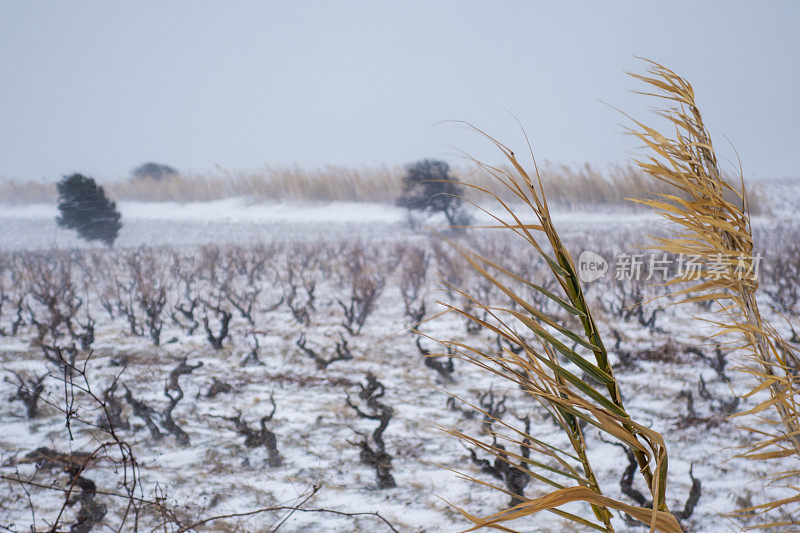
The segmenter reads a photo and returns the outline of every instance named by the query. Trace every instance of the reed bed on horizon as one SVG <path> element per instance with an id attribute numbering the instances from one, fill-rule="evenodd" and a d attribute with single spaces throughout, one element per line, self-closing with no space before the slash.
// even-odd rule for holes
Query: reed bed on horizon
<path id="1" fill-rule="evenodd" d="M 171 201 L 183 203 L 241 197 L 271 201 L 314 202 L 344 201 L 394 203 L 402 194 L 404 169 L 400 166 L 345 167 L 329 166 L 313 169 L 264 165 L 258 169 L 229 170 L 220 167 L 204 173 L 182 173 L 167 179 L 127 179 L 102 183 L 114 200 L 131 201 Z M 545 165 L 540 172 L 543 185 L 547 188 L 550 202 L 562 208 L 601 207 L 641 209 L 625 199 L 639 196 L 653 186 L 646 174 L 631 166 L 613 166 L 602 170 L 587 164 L 579 167 L 560 165 Z M 54 202 L 58 199 L 55 184 L 44 180 L 34 181 L 0 178 L 0 203 L 17 203 Z M 506 201 L 517 201 L 482 168 L 470 169 L 461 166 L 452 173 L 456 179 L 474 184 L 491 191 Z M 767 210 L 767 198 L 757 190 L 751 191 L 751 208 L 755 214 Z M 470 189 L 466 197 L 473 201 L 481 200 L 481 195 Z M 665 184 L 660 192 L 680 192 Z"/>

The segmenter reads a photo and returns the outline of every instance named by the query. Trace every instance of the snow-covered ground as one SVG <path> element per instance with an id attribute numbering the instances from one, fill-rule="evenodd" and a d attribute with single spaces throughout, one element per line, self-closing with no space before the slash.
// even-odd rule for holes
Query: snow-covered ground
<path id="1" fill-rule="evenodd" d="M 499 511 L 508 498 L 459 478 L 441 465 L 493 482 L 471 461 L 468 449 L 432 426 L 437 423 L 480 435 L 481 419 L 447 407 L 445 389 L 475 403 L 490 389 L 498 396 L 508 395 L 505 419 L 530 415 L 535 436 L 560 443 L 559 429 L 522 393 L 457 360 L 451 384 L 423 364 L 399 290 L 404 246 L 431 247 L 425 234 L 407 227 L 405 211 L 386 205 L 351 203 L 310 206 L 227 200 L 201 204 L 120 203 L 123 225 L 114 253 L 86 245 L 55 225 L 53 205 L 0 206 L 0 248 L 5 255 L 0 271 L 6 293 L 15 296 L 22 281 L 9 278 L 12 252 L 81 248 L 96 277 L 89 279 L 74 270 L 79 295 L 96 323 L 89 375 L 101 393 L 115 376 L 135 397 L 159 412 L 167 403 L 165 380 L 181 358 L 204 365 L 178 379 L 185 396 L 174 410 L 175 420 L 191 441 L 181 445 L 171 434 L 156 442 L 128 404 L 121 400 L 130 428 L 118 430 L 138 459 L 142 498 L 158 495 L 184 522 L 298 503 L 317 486 L 318 491 L 303 507 L 351 513 L 378 512 L 399 531 L 460 531 L 466 524 L 447 501 L 480 515 Z M 692 316 L 711 316 L 701 307 L 670 307 L 659 313 L 653 330 L 621 316 L 613 308 L 615 293 L 609 278 L 586 286 L 606 342 L 614 357 L 626 405 L 634 419 L 663 433 L 670 457 L 670 507 L 681 509 L 690 487 L 689 469 L 702 483 L 702 498 L 686 526 L 693 531 L 731 531 L 744 524 L 722 515 L 782 491 L 764 484 L 765 465 L 734 458 L 736 447 L 748 443 L 749 435 L 717 416 L 722 406 L 751 383 L 746 375 L 726 368 L 730 386 L 694 348 L 713 358 L 712 329 Z M 0 383 L 0 474 L 27 477 L 42 487 L 0 480 L 0 525 L 14 531 L 28 529 L 34 515 L 40 530 L 57 515 L 65 496 L 50 484 L 65 484 L 65 475 L 18 460 L 42 445 L 59 451 L 93 451 L 106 435 L 78 421 L 65 428 L 65 393 L 55 365 L 46 361 L 30 319 L 12 336 L 13 302 L 0 310 L 0 364 L 7 380 Z M 266 246 L 267 262 L 257 281 L 260 288 L 251 322 L 233 308 L 230 333 L 219 350 L 212 349 L 202 324 L 191 332 L 167 315 L 185 302 L 176 272 L 166 269 L 167 303 L 159 347 L 146 336 L 132 335 L 124 315 L 102 308 L 103 270 L 126 272 L 125 262 L 137 247 L 156 247 L 156 256 L 167 265 L 173 252 L 188 264 L 201 264 L 199 245 L 234 246 L 243 253 L 257 244 Z M 644 212 L 556 212 L 553 218 L 573 250 L 628 251 L 660 227 L 657 217 Z M 368 371 L 386 387 L 382 401 L 394 411 L 384 436 L 397 488 L 377 489 L 375 468 L 360 462 L 357 431 L 368 434 L 378 422 L 360 419 L 344 400 L 355 400 Z M 373 312 L 358 335 L 343 332 L 341 299 L 346 302 L 351 290 L 345 273 L 353 247 L 362 247 L 386 283 Z M 346 516 L 309 510 L 293 512 L 281 526 L 282 531 L 391 531 L 387 525 L 373 515 Z M 248 448 L 230 420 L 238 411 L 253 429 L 271 409 L 271 395 L 278 407 L 268 426 L 275 435 L 283 464 L 270 468 L 265 447 Z M 608 494 L 622 499 L 619 478 L 627 463 L 623 451 L 594 437 L 590 457 Z M 51 372 L 38 418 L 28 420 L 21 401 L 10 401 L 17 391 L 11 371 L 27 377 Z M 485 330 L 469 332 L 464 321 L 450 314 L 427 323 L 420 329 L 430 336 L 493 345 L 497 340 Z M 291 513 L 284 510 L 222 519 L 198 528 L 211 531 L 270 531 Z M 299 279 L 313 278 L 315 298 L 308 325 L 300 323 L 287 304 L 289 266 Z M 353 359 L 338 361 L 321 370 L 297 345 L 301 333 L 313 349 L 330 356 L 338 339 L 346 339 Z M 783 195 L 780 212 L 753 221 L 759 231 L 798 230 L 792 202 Z M 433 300 L 448 297 L 437 290 L 436 273 L 447 267 L 433 254 L 423 290 L 428 318 L 439 312 Z M 95 498 L 109 509 L 96 531 L 114 530 L 124 514 L 124 499 L 100 493 Z M 102 460 L 85 471 L 101 490 L 118 491 L 119 473 Z M 521 531 L 573 531 L 574 527 L 547 513 L 516 526 Z M 73 409 L 90 422 L 98 418 L 90 400 L 79 393 Z M 206 397 L 215 378 L 229 384 L 232 390 Z M 257 337 L 259 364 L 241 364 Z M 253 285 L 243 270 L 232 274 L 239 289 Z M 528 497 L 544 494 L 546 487 L 532 481 L 525 490 Z M 621 531 L 639 531 L 617 517 L 614 524 Z M 73 522 L 79 503 L 68 507 L 65 524 Z M 499 251 L 498 238 L 475 241 Z M 477 290 L 475 277 L 465 273 L 464 284 Z M 621 364 L 621 353 L 633 353 L 634 363 Z M 688 415 L 687 391 L 692 393 L 694 417 Z M 212 331 L 218 331 L 217 315 L 209 314 Z M 755 404 L 751 398 L 737 405 L 738 411 Z M 709 395 L 698 393 L 702 377 Z M 617 346 L 612 330 L 621 333 Z"/>
<path id="2" fill-rule="evenodd" d="M 119 202 L 123 225 L 115 244 L 116 248 L 132 248 L 140 246 L 161 246 L 182 247 L 224 243 L 249 244 L 276 242 L 340 241 L 345 240 L 380 241 L 419 237 L 420 231 L 411 231 L 406 210 L 391 205 L 345 202 L 313 205 L 281 203 L 255 203 L 241 199 L 228 199 L 219 201 L 184 204 L 169 202 L 148 203 Z M 0 205 L 0 250 L 18 250 L 86 248 L 99 247 L 97 243 L 89 244 L 79 239 L 74 232 L 56 226 L 57 208 L 53 205 L 40 204 L 20 205 Z M 553 216 L 564 235 L 595 230 L 608 231 L 615 227 L 642 228 L 642 240 L 646 228 L 660 224 L 659 218 L 648 212 L 621 212 L 594 210 L 581 213 L 554 209 Z M 423 226 L 435 229 L 445 228 L 445 220 L 435 218 L 424 220 Z M 494 220 L 476 210 L 473 214 L 477 224 L 496 224 Z"/>

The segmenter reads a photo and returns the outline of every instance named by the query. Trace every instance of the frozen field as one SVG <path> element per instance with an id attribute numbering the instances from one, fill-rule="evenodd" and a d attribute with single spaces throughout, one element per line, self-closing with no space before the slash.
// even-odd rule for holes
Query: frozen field
<path id="1" fill-rule="evenodd" d="M 417 237 L 419 233 L 410 230 L 405 209 L 383 204 L 355 203 L 336 203 L 320 205 L 253 203 L 238 199 L 229 199 L 212 202 L 180 204 L 170 202 L 156 203 L 121 202 L 119 206 L 124 222 L 116 246 L 122 248 L 142 246 L 193 246 L 211 244 L 247 244 L 269 242 L 358 240 L 391 240 Z M 57 210 L 54 205 L 32 204 L 0 206 L 0 219 L 3 229 L 0 239 L 0 250 L 19 250 L 59 248 L 90 248 L 72 232 L 57 227 L 55 220 Z M 561 211 L 553 214 L 565 231 L 608 228 L 618 225 L 644 227 L 660 224 L 659 219 L 650 213 L 594 211 L 583 213 Z M 481 223 L 492 223 L 488 217 L 474 214 Z M 433 227 L 441 226 L 443 221 L 432 220 Z"/>
<path id="2" fill-rule="evenodd" d="M 509 498 L 457 477 L 450 468 L 494 483 L 459 441 L 432 427 L 435 423 L 480 435 L 486 426 L 481 416 L 449 403 L 444 389 L 497 414 L 510 424 L 529 416 L 533 435 L 559 443 L 560 430 L 523 394 L 458 360 L 448 370 L 444 356 L 438 369 L 424 364 L 424 351 L 438 353 L 436 344 L 409 331 L 412 310 L 424 304 L 426 320 L 439 313 L 435 300 L 459 301 L 456 295 L 439 290 L 439 274 L 489 299 L 501 299 L 455 259 L 449 249 L 407 224 L 405 211 L 391 206 L 353 203 L 307 206 L 226 200 L 200 204 L 120 203 L 124 223 L 114 251 L 88 246 L 55 226 L 52 205 L 0 206 L 0 362 L 5 378 L 0 384 L 0 530 L 47 530 L 57 517 L 66 530 L 82 510 L 105 508 L 93 531 L 132 529 L 182 531 L 194 524 L 200 531 L 460 531 L 466 524 L 448 502 L 480 515 L 500 511 Z M 692 483 L 688 471 L 702 482 L 702 497 L 685 525 L 690 531 L 732 531 L 747 523 L 722 516 L 770 494 L 780 496 L 783 489 L 763 484 L 763 464 L 732 458 L 749 437 L 725 417 L 755 404 L 757 398 L 737 403 L 731 389 L 744 391 L 749 383 L 731 355 L 722 366 L 712 328 L 693 318 L 714 316 L 701 306 L 663 308 L 646 303 L 641 314 L 625 313 L 623 304 L 638 295 L 655 296 L 660 289 L 614 282 L 612 273 L 586 286 L 632 417 L 664 434 L 670 456 L 670 507 L 682 509 Z M 127 517 L 124 474 L 134 471 L 114 462 L 122 453 L 111 447 L 84 472 L 98 490 L 92 499 L 64 505 L 67 476 L 59 468 L 27 456 L 42 446 L 61 453 L 91 452 L 110 438 L 95 426 L 104 413 L 86 392 L 66 388 L 54 350 L 72 343 L 77 367 L 92 353 L 85 371 L 95 393 L 119 407 L 117 432 L 137 461 L 137 512 Z M 610 258 L 619 251 L 629 253 L 663 224 L 646 212 L 558 212 L 554 219 L 574 257 L 587 248 Z M 770 261 L 798 239 L 796 188 L 777 194 L 772 213 L 753 220 L 764 241 L 763 286 L 772 287 Z M 386 390 L 378 402 L 392 411 L 383 438 L 396 488 L 380 488 L 376 467 L 363 461 L 362 439 L 374 453 L 376 420 L 363 418 L 346 400 L 368 413 L 371 408 L 358 395 L 371 373 Z M 535 276 L 545 271 L 527 251 L 516 250 L 513 241 L 483 231 L 464 237 L 473 245 Z M 419 327 L 427 335 L 495 346 L 498 338 L 453 315 L 443 315 Z M 624 500 L 619 477 L 628 462 L 622 448 L 601 442 L 592 452 L 606 493 Z M 37 417 L 28 418 L 16 375 L 25 381 L 46 375 Z M 517 527 L 525 531 L 572 531 L 557 516 L 545 513 Z M 362 295 L 366 283 L 377 293 L 361 324 L 347 313 Z M 60 293 L 57 312 L 71 319 L 51 328 L 53 311 L 38 293 Z M 273 433 L 276 446 L 246 444 L 272 410 L 260 437 Z M 407 277 L 421 271 L 412 258 L 425 257 L 416 292 Z M 544 494 L 546 487 L 531 480 L 524 495 Z M 136 303 L 147 300 L 163 301 L 155 313 Z M 619 531 L 642 531 L 617 516 Z M 764 307 L 779 304 L 764 294 Z"/>

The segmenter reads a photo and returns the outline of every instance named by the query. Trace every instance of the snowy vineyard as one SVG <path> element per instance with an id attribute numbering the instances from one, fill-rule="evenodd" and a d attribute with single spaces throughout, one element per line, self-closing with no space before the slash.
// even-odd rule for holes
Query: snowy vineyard
<path id="1" fill-rule="evenodd" d="M 532 497 L 544 489 L 475 446 L 467 446 L 433 426 L 452 428 L 484 438 L 516 428 L 557 444 L 564 439 L 554 421 L 524 393 L 464 362 L 434 339 L 477 343 L 498 351 L 518 348 L 479 323 L 443 311 L 442 303 L 470 308 L 470 301 L 452 286 L 482 301 L 502 302 L 506 296 L 472 270 L 446 242 L 404 230 L 396 238 L 271 241 L 255 245 L 23 250 L 5 253 L 0 266 L 0 322 L 4 432 L 0 435 L 3 526 L 10 529 L 80 523 L 88 530 L 124 522 L 148 529 L 343 531 L 456 531 L 464 522 L 448 502 L 476 513 L 492 513 L 515 501 L 517 494 Z M 745 406 L 730 392 L 744 380 L 720 338 L 709 340 L 690 315 L 651 298 L 665 294 L 662 288 L 636 280 L 615 280 L 613 272 L 586 286 L 633 413 L 664 434 L 671 447 L 671 506 L 680 509 L 702 488 L 685 524 L 714 531 L 718 515 L 746 505 L 746 494 L 765 490 L 750 463 L 728 459 L 742 438 L 727 417 Z M 548 283 L 543 260 L 495 234 L 469 232 L 456 237 L 488 257 L 502 257 L 521 277 Z M 762 272 L 771 306 L 779 310 L 795 306 L 800 285 L 778 286 L 768 282 L 797 272 L 797 242 L 766 257 Z M 640 235 L 639 230 L 585 232 L 586 223 L 565 224 L 568 244 L 576 251 L 591 249 L 610 259 Z M 622 447 L 601 441 L 595 449 L 601 476 L 615 476 L 630 461 Z M 631 504 L 643 495 L 634 479 L 607 480 Z M 532 290 L 529 300 L 568 324 L 572 317 Z M 451 469 L 506 488 L 508 497 L 457 477 Z M 544 514 L 536 523 L 541 530 L 563 530 L 559 517 Z M 697 304 L 693 314 L 712 317 L 709 306 Z M 730 490 L 747 477 L 745 492 Z M 765 234 L 781 231 L 764 222 Z"/>

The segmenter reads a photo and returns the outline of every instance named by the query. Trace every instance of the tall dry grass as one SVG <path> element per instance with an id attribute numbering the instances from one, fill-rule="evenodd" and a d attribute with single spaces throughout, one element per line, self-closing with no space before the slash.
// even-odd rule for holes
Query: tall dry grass
<path id="1" fill-rule="evenodd" d="M 401 167 L 382 166 L 354 168 L 330 166 L 314 169 L 305 169 L 299 166 L 289 167 L 265 166 L 259 169 L 231 171 L 219 168 L 212 172 L 200 174 L 181 174 L 172 179 L 159 181 L 150 179 L 142 180 L 128 180 L 115 184 L 109 184 L 110 191 L 120 199 L 144 201 L 175 201 L 179 202 L 208 201 L 231 197 L 247 197 L 259 199 L 283 201 L 355 201 L 359 202 L 380 201 L 388 196 L 395 199 L 400 193 L 400 178 L 403 172 Z"/>
<path id="2" fill-rule="evenodd" d="M 737 415 L 760 421 L 758 427 L 747 427 L 754 441 L 741 455 L 755 461 L 792 460 L 793 468 L 771 476 L 772 482 L 788 487 L 792 495 L 777 501 L 769 501 L 744 509 L 739 513 L 761 519 L 761 528 L 796 529 L 800 522 L 796 517 L 800 504 L 800 488 L 796 482 L 800 473 L 800 353 L 796 345 L 786 342 L 771 323 L 761 313 L 757 300 L 759 285 L 757 262 L 750 219 L 750 196 L 741 184 L 737 188 L 721 175 L 713 144 L 695 100 L 694 90 L 688 82 L 669 69 L 651 61 L 647 75 L 633 75 L 648 86 L 642 94 L 658 97 L 671 106 L 659 114 L 671 123 L 670 133 L 663 133 L 636 121 L 637 129 L 631 131 L 649 148 L 649 155 L 637 161 L 639 167 L 657 180 L 681 191 L 682 197 L 663 194 L 648 200 L 640 200 L 678 228 L 673 236 L 656 239 L 654 249 L 697 257 L 703 270 L 683 273 L 668 283 L 685 302 L 708 301 L 718 304 L 721 316 L 717 323 L 720 333 L 734 335 L 739 338 L 735 346 L 746 362 L 740 369 L 752 377 L 752 388 L 741 396 L 758 398 L 760 394 L 767 396 L 754 407 Z M 778 511 L 778 518 L 767 518 L 770 511 Z"/>
<path id="3" fill-rule="evenodd" d="M 50 203 L 56 202 L 58 195 L 55 182 L 43 180 L 27 181 L 2 177 L 0 180 L 0 203 L 11 204 L 19 204 L 45 202 Z"/>
<path id="4" fill-rule="evenodd" d="M 490 137 L 509 163 L 504 167 L 481 166 L 514 203 L 474 183 L 469 187 L 497 204 L 496 213 L 488 211 L 498 223 L 494 231 L 501 229 L 518 235 L 520 246 L 536 252 L 548 264 L 548 276 L 557 283 L 551 291 L 544 287 L 550 279 L 530 280 L 513 271 L 512 258 L 491 258 L 452 244 L 473 269 L 505 296 L 502 303 L 485 301 L 451 285 L 468 303 L 461 305 L 439 302 L 451 312 L 455 312 L 491 331 L 508 344 L 508 348 L 444 339 L 440 340 L 455 356 L 499 378 L 509 389 L 519 389 L 559 424 L 566 441 L 546 440 L 508 423 L 471 404 L 500 427 L 500 432 L 493 432 L 490 441 L 450 428 L 442 428 L 469 446 L 485 451 L 538 484 L 547 494 L 533 499 L 462 473 L 467 478 L 513 497 L 520 502 L 489 516 L 476 516 L 464 509 L 458 509 L 474 526 L 468 530 L 489 527 L 512 532 L 510 523 L 546 510 L 585 528 L 614 532 L 612 510 L 620 511 L 654 530 L 675 533 L 682 531 L 678 517 L 670 512 L 667 500 L 667 451 L 662 435 L 632 419 L 624 406 L 623 397 L 592 311 L 584 295 L 574 262 L 553 224 L 544 185 L 536 168 L 530 175 L 510 149 Z M 589 427 L 630 449 L 652 499 L 652 508 L 638 506 L 607 496 L 608 488 L 597 476 L 590 452 L 603 442 L 589 436 Z M 530 295 L 533 290 L 558 308 L 557 313 L 536 305 Z M 563 505 L 584 502 L 586 512 L 565 511 Z M 532 214 L 537 223 L 524 223 L 520 220 Z"/>
<path id="5" fill-rule="evenodd" d="M 251 170 L 228 170 L 220 167 L 205 173 L 183 173 L 165 180 L 131 179 L 103 183 L 107 191 L 114 200 L 191 202 L 198 201 L 210 201 L 232 197 L 242 197 L 274 201 L 319 202 L 342 201 L 394 203 L 402 192 L 403 166 L 379 166 L 355 168 L 328 166 L 315 169 L 269 166 Z M 576 167 L 561 165 L 546 165 L 540 173 L 551 203 L 563 208 L 597 207 L 632 208 L 626 198 L 640 195 L 650 184 L 646 174 L 633 167 L 614 166 L 603 170 L 587 165 Z M 0 178 L 0 203 L 56 202 L 57 197 L 55 184 L 44 181 L 28 181 Z M 514 195 L 509 195 L 483 168 L 470 169 L 461 167 L 455 169 L 454 174 L 457 179 L 475 184 L 492 191 L 505 201 L 515 201 Z M 751 194 L 751 204 L 760 211 L 767 201 L 757 194 Z M 480 200 L 481 196 L 470 190 L 467 197 L 474 201 Z"/>
<path id="6" fill-rule="evenodd" d="M 508 147 L 492 139 L 510 162 L 505 168 L 482 166 L 517 201 L 512 204 L 480 184 L 471 187 L 497 202 L 496 227 L 518 235 L 521 247 L 534 249 L 549 265 L 548 277 L 557 282 L 556 291 L 543 288 L 548 279 L 528 279 L 512 271 L 510 257 L 493 259 L 452 244 L 476 272 L 505 295 L 503 303 L 483 301 L 452 286 L 468 303 L 461 305 L 438 303 L 490 330 L 508 343 L 509 349 L 444 339 L 440 341 L 465 361 L 497 377 L 509 387 L 521 389 L 560 425 L 567 440 L 546 442 L 531 432 L 529 423 L 523 431 L 471 404 L 502 429 L 491 433 L 491 441 L 450 428 L 442 428 L 468 445 L 490 454 L 509 468 L 537 483 L 545 495 L 532 498 L 466 474 L 464 478 L 514 497 L 510 507 L 483 517 L 458 509 L 472 525 L 469 531 L 488 527 L 510 532 L 514 522 L 544 510 L 553 512 L 578 526 L 613 532 L 611 509 L 621 511 L 657 531 L 679 532 L 687 511 L 671 512 L 667 500 L 667 449 L 661 435 L 631 419 L 626 410 L 620 388 L 569 253 L 552 222 L 543 183 L 537 171 L 530 175 Z M 739 337 L 734 346 L 746 361 L 740 369 L 752 378 L 752 387 L 740 396 L 759 399 L 757 405 L 737 415 L 758 423 L 743 428 L 753 439 L 740 456 L 754 461 L 793 460 L 790 468 L 770 476 L 770 481 L 788 490 L 786 498 L 758 503 L 733 514 L 757 520 L 761 529 L 797 530 L 800 492 L 797 482 L 800 470 L 800 349 L 785 340 L 762 314 L 757 302 L 759 284 L 751 225 L 751 197 L 742 180 L 734 185 L 723 176 L 690 83 L 662 65 L 651 62 L 646 75 L 633 75 L 649 87 L 640 93 L 660 98 L 667 107 L 657 113 L 671 123 L 666 134 L 635 120 L 637 128 L 630 131 L 649 149 L 647 155 L 636 162 L 641 171 L 656 179 L 639 203 L 652 208 L 671 223 L 675 235 L 655 238 L 654 250 L 697 258 L 702 268 L 680 273 L 666 284 L 683 302 L 717 302 L 722 317 L 713 322 L 721 335 Z M 598 442 L 589 438 L 582 422 L 631 450 L 652 498 L 652 508 L 637 507 L 608 496 L 590 458 Z M 534 290 L 567 313 L 547 312 L 529 296 Z M 566 512 L 564 505 L 583 501 L 588 513 Z M 523 211 L 534 214 L 536 223 L 523 224 Z"/>

